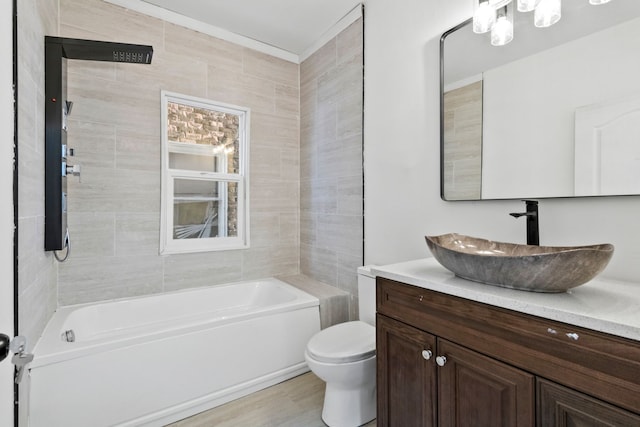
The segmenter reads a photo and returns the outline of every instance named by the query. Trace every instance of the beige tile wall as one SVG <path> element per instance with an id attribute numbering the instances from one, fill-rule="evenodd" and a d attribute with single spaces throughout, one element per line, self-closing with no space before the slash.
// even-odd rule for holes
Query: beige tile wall
<path id="1" fill-rule="evenodd" d="M 449 200 L 476 200 L 481 198 L 482 164 L 482 82 L 480 81 L 446 92 L 444 96 L 444 137 L 445 141 L 444 164 L 445 198 Z"/>
<path id="2" fill-rule="evenodd" d="M 362 159 L 363 21 L 359 19 L 302 63 L 300 69 L 301 99 L 301 128 L 300 151 L 301 174 L 300 191 L 300 266 L 303 273 L 323 282 L 339 287 L 352 295 L 351 317 L 355 318 L 357 311 L 357 281 L 356 268 L 363 264 L 363 198 Z"/>
<path id="3" fill-rule="evenodd" d="M 300 66 L 97 0 L 20 1 L 20 42 L 19 133 L 20 137 L 19 238 L 20 321 L 23 332 L 37 338 L 57 306 L 103 300 L 267 276 L 297 274 L 301 269 L 313 277 L 357 295 L 355 268 L 362 263 L 362 21 L 355 23 Z M 252 248 L 244 251 L 159 256 L 160 115 L 159 98 L 161 89 L 247 106 L 252 109 L 251 172 Z M 69 162 L 82 164 L 82 181 L 69 179 L 69 222 L 73 251 L 68 263 L 58 264 L 42 249 L 44 214 L 43 169 L 32 165 L 43 164 L 44 87 L 43 36 L 59 34 L 63 36 L 154 45 L 154 62 L 149 66 L 78 61 L 69 61 L 69 99 L 74 102 L 68 137 L 77 155 Z M 304 126 L 300 128 L 300 109 Z"/>
<path id="4" fill-rule="evenodd" d="M 74 102 L 68 133 L 69 146 L 75 148 L 76 156 L 69 162 L 82 164 L 81 182 L 69 178 L 69 207 L 68 222 L 74 250 L 69 261 L 59 265 L 59 304 L 64 305 L 146 294 L 267 276 L 297 274 L 299 270 L 299 134 L 299 66 L 276 58 L 98 0 L 60 0 L 60 30 L 61 36 L 154 45 L 154 56 L 152 65 L 143 65 L 69 61 L 68 98 Z M 251 107 L 250 195 L 251 213 L 251 248 L 247 250 L 158 256 L 160 193 L 160 89 Z"/>
<path id="5" fill-rule="evenodd" d="M 18 184 L 18 281 L 19 327 L 20 333 L 28 337 L 31 346 L 38 339 L 51 315 L 57 306 L 56 264 L 51 253 L 44 252 L 44 77 L 44 35 L 57 35 L 58 27 L 58 0 L 22 0 L 17 3 L 18 7 Z"/>

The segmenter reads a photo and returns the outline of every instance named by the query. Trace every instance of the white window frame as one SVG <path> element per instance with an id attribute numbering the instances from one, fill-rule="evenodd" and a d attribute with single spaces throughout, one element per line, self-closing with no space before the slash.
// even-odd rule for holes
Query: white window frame
<path id="1" fill-rule="evenodd" d="M 248 108 L 175 93 L 162 90 L 161 95 L 161 218 L 160 243 L 160 254 L 172 254 L 226 250 L 245 249 L 250 247 L 249 236 L 249 145 L 250 109 Z M 228 173 L 224 162 L 222 171 L 218 172 L 171 169 L 169 163 L 169 152 L 200 155 L 209 155 L 223 159 L 221 155 L 216 156 L 209 151 L 205 154 L 203 150 L 210 150 L 210 148 L 195 145 L 169 141 L 167 113 L 170 102 L 237 115 L 239 119 L 238 149 L 239 153 L 239 174 Z M 238 201 L 237 236 L 202 238 L 174 239 L 173 226 L 174 200 L 174 182 L 177 179 L 199 180 L 222 183 L 237 183 Z M 226 205 L 222 202 L 218 218 L 226 218 Z M 223 233 L 226 226 L 226 220 L 222 227 Z M 227 193 L 222 191 L 223 197 L 227 198 Z"/>

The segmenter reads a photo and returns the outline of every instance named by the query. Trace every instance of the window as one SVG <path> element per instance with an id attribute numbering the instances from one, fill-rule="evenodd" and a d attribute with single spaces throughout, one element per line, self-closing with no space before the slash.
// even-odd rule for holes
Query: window
<path id="1" fill-rule="evenodd" d="M 247 248 L 249 244 L 248 213 L 248 169 L 249 109 L 163 91 L 161 95 L 162 121 L 162 178 L 161 211 L 161 238 L 160 253 L 165 254 Z"/>

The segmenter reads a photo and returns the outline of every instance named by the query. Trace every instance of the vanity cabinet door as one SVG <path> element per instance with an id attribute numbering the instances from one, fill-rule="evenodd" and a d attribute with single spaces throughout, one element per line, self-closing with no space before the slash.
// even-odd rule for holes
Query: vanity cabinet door
<path id="1" fill-rule="evenodd" d="M 445 340 L 437 339 L 438 388 L 439 408 L 438 407 L 439 427 L 529 427 L 534 425 L 535 403 L 535 379 L 533 375 Z"/>
<path id="2" fill-rule="evenodd" d="M 436 338 L 432 335 L 382 315 L 377 314 L 377 388 L 378 392 L 377 411 L 377 427 L 436 427 L 436 377 L 435 353 Z"/>
<path id="3" fill-rule="evenodd" d="M 595 427 L 610 426 L 623 427 L 640 426 L 640 416 L 634 414 L 583 394 L 543 379 L 538 379 L 537 385 L 538 405 L 538 427 Z"/>

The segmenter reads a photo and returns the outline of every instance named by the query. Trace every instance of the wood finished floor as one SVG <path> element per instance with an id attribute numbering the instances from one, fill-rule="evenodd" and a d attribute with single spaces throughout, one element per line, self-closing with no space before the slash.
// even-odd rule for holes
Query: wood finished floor
<path id="1" fill-rule="evenodd" d="M 321 417 L 324 394 L 324 382 L 310 372 L 292 379 L 204 412 L 170 425 L 167 427 L 313 427 L 325 427 Z M 376 420 L 366 424 L 366 427 L 376 427 Z"/>

